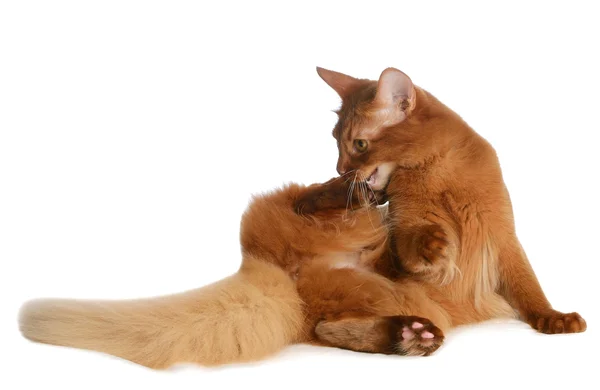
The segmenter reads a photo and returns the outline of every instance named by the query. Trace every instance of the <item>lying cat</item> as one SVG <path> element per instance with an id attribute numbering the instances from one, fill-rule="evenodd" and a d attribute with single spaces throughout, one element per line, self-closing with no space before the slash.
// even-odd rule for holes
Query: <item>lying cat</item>
<path id="1" fill-rule="evenodd" d="M 394 68 L 384 69 L 378 81 L 360 79 L 317 67 L 318 74 L 341 96 L 342 104 L 338 112 L 339 119 L 333 131 L 339 150 L 337 169 L 340 174 L 368 184 L 369 190 L 385 192 L 389 202 L 391 240 L 399 269 L 385 275 L 397 281 L 407 300 L 414 296 L 413 288 L 421 289 L 424 296 L 419 302 L 433 301 L 438 312 L 422 305 L 420 310 L 409 309 L 415 314 L 428 317 L 444 330 L 454 326 L 500 317 L 518 316 L 540 332 L 551 334 L 581 332 L 586 331 L 586 323 L 578 313 L 565 314 L 552 308 L 544 294 L 516 235 L 511 203 L 494 149 L 455 113 L 426 91 L 414 85 L 407 75 Z M 339 194 L 340 180 L 328 183 L 329 188 L 305 193 L 295 206 L 307 213 L 328 209 L 323 200 Z M 349 320 L 328 338 L 330 343 L 340 346 L 350 343 L 347 336 L 349 329 L 355 332 L 364 325 L 359 317 L 356 321 Z"/>
<path id="2" fill-rule="evenodd" d="M 152 368 L 165 368 L 177 363 L 195 363 L 211 365 L 260 359 L 290 344 L 304 342 L 331 345 L 331 334 L 350 319 L 361 325 L 348 333 L 351 339 L 342 347 L 360 351 L 393 354 L 428 355 L 440 346 L 444 338 L 443 333 L 427 319 L 413 316 L 428 301 L 417 288 L 410 300 L 398 292 L 399 285 L 373 271 L 392 267 L 385 216 L 378 209 L 360 206 L 358 195 L 348 199 L 349 182 L 335 179 L 325 184 L 306 187 L 294 184 L 254 198 L 242 218 L 241 229 L 242 265 L 236 274 L 206 287 L 176 295 L 130 301 L 85 301 L 54 299 L 36 300 L 26 303 L 21 310 L 19 321 L 22 334 L 33 341 L 98 351 L 118 356 Z M 324 195 L 318 203 L 327 210 L 311 212 L 311 216 L 297 214 L 293 206 L 306 195 L 322 188 L 329 192 L 331 199 Z M 336 187 L 342 192 L 333 191 L 332 183 L 343 182 Z"/>

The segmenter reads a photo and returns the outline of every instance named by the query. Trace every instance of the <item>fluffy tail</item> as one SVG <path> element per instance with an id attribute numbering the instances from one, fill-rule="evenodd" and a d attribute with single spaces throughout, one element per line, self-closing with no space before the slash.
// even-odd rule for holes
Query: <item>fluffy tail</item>
<path id="1" fill-rule="evenodd" d="M 292 280 L 278 267 L 259 261 L 246 261 L 238 273 L 211 285 L 181 294 L 141 300 L 113 301 L 39 300 L 27 302 L 21 310 L 19 321 L 21 332 L 28 339 L 44 343 L 93 350 L 115 355 L 152 368 L 165 368 L 180 362 L 214 365 L 260 359 L 278 351 L 284 347 L 301 339 L 303 321 L 302 304 Z"/>

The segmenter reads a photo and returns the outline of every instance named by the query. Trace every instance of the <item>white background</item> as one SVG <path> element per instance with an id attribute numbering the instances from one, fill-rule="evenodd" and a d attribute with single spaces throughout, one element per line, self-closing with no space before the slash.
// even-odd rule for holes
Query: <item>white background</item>
<path id="1" fill-rule="evenodd" d="M 592 388 L 597 386 L 599 221 L 598 157 L 599 107 L 598 13 L 591 2 L 574 2 L 437 4 L 420 1 L 312 3 L 134 1 L 22 1 L 3 1 L 0 6 L 0 334 L 1 388 L 121 389 L 306 388 L 365 388 L 422 386 L 452 388 Z M 386 66 L 398 67 L 456 111 L 496 147 L 513 200 L 520 238 L 551 302 L 559 310 L 581 312 L 590 329 L 581 335 L 543 336 L 517 322 L 482 325 L 450 333 L 444 348 L 431 358 L 387 357 L 305 346 L 292 347 L 265 362 L 212 369 L 191 366 L 160 373 L 105 355 L 29 343 L 19 336 L 16 319 L 20 303 L 32 297 L 131 298 L 175 292 L 210 283 L 234 272 L 239 265 L 238 223 L 251 194 L 266 191 L 289 181 L 309 183 L 335 177 L 336 147 L 331 134 L 339 98 L 316 76 L 317 65 L 365 78 L 376 78 Z"/>

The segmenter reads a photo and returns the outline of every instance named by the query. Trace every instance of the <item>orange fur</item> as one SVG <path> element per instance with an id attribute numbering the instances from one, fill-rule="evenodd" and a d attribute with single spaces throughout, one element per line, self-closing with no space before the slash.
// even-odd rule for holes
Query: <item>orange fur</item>
<path id="1" fill-rule="evenodd" d="M 27 303 L 22 309 L 20 317 L 20 327 L 24 336 L 34 341 L 58 345 L 94 350 L 114 355 L 153 368 L 166 368 L 176 363 L 196 363 L 211 365 L 259 359 L 276 352 L 298 338 L 302 330 L 302 313 L 301 302 L 289 277 L 278 268 L 259 260 L 247 259 L 239 273 L 216 283 L 190 292 L 152 299 L 113 302 L 62 300 L 38 300 Z"/>
<path id="2" fill-rule="evenodd" d="M 374 292 L 354 293 L 363 282 L 361 278 L 348 283 L 343 280 L 344 269 L 328 269 L 337 262 L 352 259 L 369 263 L 371 258 L 378 258 L 387 248 L 387 231 L 380 212 L 374 209 L 360 209 L 348 212 L 342 207 L 310 217 L 298 215 L 294 210 L 294 204 L 302 194 L 313 189 L 297 185 L 290 186 L 255 197 L 243 216 L 241 225 L 242 263 L 238 273 L 211 285 L 181 294 L 140 300 L 120 301 L 35 300 L 24 304 L 19 317 L 21 333 L 30 340 L 51 344 L 94 350 L 118 356 L 152 368 L 165 368 L 180 362 L 187 362 L 212 365 L 261 359 L 292 343 L 318 341 L 312 331 L 318 320 L 341 312 L 351 306 L 351 310 L 361 309 L 356 305 L 370 306 L 372 300 L 388 301 L 395 287 L 389 280 L 375 274 L 368 277 L 383 279 L 386 286 Z M 319 301 L 337 283 L 341 283 L 349 290 L 342 292 L 354 301 L 345 302 L 346 307 L 321 305 Z M 298 274 L 307 275 L 309 269 L 319 272 L 309 292 L 297 287 L 296 279 L 305 288 L 307 279 Z M 372 309 L 381 313 L 398 314 L 400 306 L 382 302 L 380 307 L 376 305 Z M 321 271 L 329 272 L 330 278 L 322 279 Z M 311 299 L 316 292 L 318 299 Z M 311 268 L 308 264 L 319 265 Z"/>
<path id="3" fill-rule="evenodd" d="M 564 314 L 553 309 L 547 301 L 515 233 L 513 213 L 509 195 L 503 181 L 499 163 L 493 147 L 474 131 L 455 113 L 426 91 L 414 85 L 408 76 L 392 67 L 383 71 L 378 81 L 358 79 L 340 73 L 318 68 L 319 75 L 342 97 L 342 106 L 338 112 L 339 120 L 333 132 L 339 148 L 338 171 L 342 174 L 350 173 L 372 185 L 374 190 L 384 190 L 389 202 L 390 226 L 394 248 L 402 271 L 399 275 L 387 274 L 404 287 L 413 288 L 413 283 L 446 314 L 446 324 L 453 326 L 500 317 L 518 315 L 539 331 L 546 333 L 580 332 L 586 330 L 586 322 L 576 313 Z M 315 199 L 303 199 L 300 203 L 313 204 Z"/>
<path id="4" fill-rule="evenodd" d="M 398 70 L 386 69 L 379 81 L 360 80 L 338 73 L 319 69 L 319 73 L 340 95 L 343 101 L 334 133 L 340 152 L 338 170 L 359 177 L 359 183 L 348 181 L 348 175 L 308 187 L 293 184 L 254 198 L 241 221 L 242 264 L 238 273 L 212 285 L 182 294 L 145 300 L 114 302 L 89 302 L 69 300 L 40 300 L 26 303 L 20 313 L 20 327 L 24 336 L 34 341 L 95 350 L 115 355 L 154 368 L 164 368 L 182 361 L 209 365 L 260 359 L 292 343 L 309 342 L 367 352 L 429 355 L 443 343 L 443 331 L 458 325 L 515 315 L 515 311 L 537 330 L 547 333 L 580 332 L 586 329 L 585 321 L 576 313 L 564 314 L 552 309 L 544 295 L 515 233 L 511 204 L 493 148 L 453 112 L 427 92 L 413 85 L 409 78 Z M 385 188 L 367 187 L 363 181 L 377 168 L 386 177 Z M 375 199 L 390 201 L 387 213 L 367 206 Z M 356 150 L 355 139 L 368 140 L 369 150 Z"/>

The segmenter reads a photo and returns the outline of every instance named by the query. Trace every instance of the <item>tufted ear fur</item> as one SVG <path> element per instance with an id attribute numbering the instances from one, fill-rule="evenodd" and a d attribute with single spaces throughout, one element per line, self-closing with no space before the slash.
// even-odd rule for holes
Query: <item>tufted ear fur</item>
<path id="1" fill-rule="evenodd" d="M 337 92 L 339 96 L 343 99 L 347 98 L 350 95 L 359 87 L 364 84 L 364 81 L 341 73 L 329 70 L 317 66 L 317 72 L 322 79 L 332 88 Z"/>
<path id="2" fill-rule="evenodd" d="M 382 73 L 379 79 L 376 93 L 375 102 L 382 107 L 390 108 L 399 104 L 405 101 L 409 102 L 411 107 L 414 106 L 415 91 L 414 86 L 410 78 L 406 74 L 399 70 L 394 68 L 387 68 Z"/>

